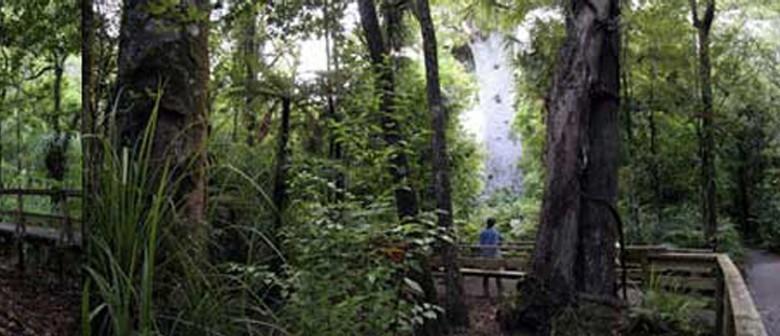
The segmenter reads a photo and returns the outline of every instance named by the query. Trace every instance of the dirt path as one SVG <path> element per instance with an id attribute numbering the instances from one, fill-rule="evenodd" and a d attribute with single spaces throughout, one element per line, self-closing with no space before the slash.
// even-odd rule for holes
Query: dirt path
<path id="1" fill-rule="evenodd" d="M 755 303 L 763 318 L 764 323 L 769 336 L 780 336 L 780 256 L 775 255 L 761 250 L 746 249 L 746 272 L 748 288 L 752 294 Z"/>
<path id="2" fill-rule="evenodd" d="M 23 274 L 17 271 L 15 267 L 15 259 L 0 253 L 0 336 L 74 336 L 79 335 L 80 317 L 80 278 L 73 276 L 66 276 L 62 279 L 55 273 L 49 271 L 37 269 L 29 269 Z"/>

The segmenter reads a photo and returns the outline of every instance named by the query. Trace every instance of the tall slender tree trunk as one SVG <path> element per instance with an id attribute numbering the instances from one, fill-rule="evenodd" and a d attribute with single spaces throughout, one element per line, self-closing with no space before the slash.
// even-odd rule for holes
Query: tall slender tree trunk
<path id="1" fill-rule="evenodd" d="M 148 169 L 156 183 L 176 181 L 174 193 L 179 219 L 174 230 L 175 238 L 192 243 L 186 245 L 196 254 L 205 257 L 207 232 L 206 211 L 206 149 L 208 121 L 208 103 L 209 60 L 208 45 L 210 0 L 194 0 L 168 6 L 161 15 L 148 13 L 149 6 L 160 4 L 151 0 L 125 0 L 122 23 L 120 32 L 118 84 L 123 95 L 118 99 L 121 111 L 126 111 L 117 117 L 122 145 L 137 148 L 150 121 L 155 105 L 156 95 L 162 93 L 156 119 L 156 127 L 152 136 L 151 158 Z M 169 181 L 161 181 L 162 173 L 166 167 L 170 167 Z M 185 21 L 181 19 L 192 17 L 195 12 L 198 19 Z"/>
<path id="2" fill-rule="evenodd" d="M 748 165 L 752 163 L 750 159 L 749 150 L 745 143 L 745 137 L 740 137 L 739 142 L 737 146 L 739 162 L 737 170 L 737 195 L 735 195 L 739 209 L 739 222 L 743 238 L 748 239 L 753 238 L 753 231 L 750 226 L 751 208 L 752 204 L 751 199 L 751 194 L 750 190 L 752 186 L 752 179 L 750 175 L 750 168 Z"/>
<path id="3" fill-rule="evenodd" d="M 247 16 L 247 20 L 245 29 L 242 35 L 243 39 L 243 59 L 245 75 L 244 84 L 244 119 L 246 123 L 247 133 L 246 143 L 249 147 L 254 145 L 257 137 L 256 131 L 257 123 L 255 100 L 257 93 L 257 81 L 255 65 L 258 61 L 258 49 L 256 39 L 256 13 L 254 4 L 250 2 Z"/>
<path id="4" fill-rule="evenodd" d="M 418 0 L 420 22 L 423 40 L 423 45 L 426 73 L 426 88 L 428 108 L 431 114 L 434 133 L 432 146 L 433 160 L 434 187 L 436 199 L 438 222 L 439 226 L 450 231 L 453 227 L 450 173 L 450 163 L 446 136 L 448 116 L 443 104 L 439 78 L 439 74 L 436 37 L 428 0 Z M 450 324 L 454 327 L 469 327 L 469 308 L 465 303 L 463 286 L 458 259 L 458 251 L 453 242 L 442 242 L 441 255 L 446 274 L 445 279 L 446 294 L 445 309 Z"/>
<path id="5" fill-rule="evenodd" d="M 282 109 L 277 147 L 275 175 L 274 180 L 273 201 L 276 208 L 275 225 L 275 231 L 281 230 L 282 225 L 282 217 L 286 203 L 287 193 L 287 188 L 286 179 L 288 167 L 288 145 L 290 133 L 290 127 L 291 99 L 288 97 L 282 97 Z"/>
<path id="6" fill-rule="evenodd" d="M 380 96 L 380 109 L 384 138 L 387 145 L 393 152 L 389 160 L 389 172 L 392 178 L 398 216 L 403 222 L 414 220 L 418 214 L 418 205 L 416 193 L 408 180 L 409 165 L 401 143 L 400 126 L 394 118 L 394 69 L 391 58 L 389 46 L 391 42 L 385 43 L 378 21 L 374 0 L 358 0 L 358 6 L 361 24 L 368 44 L 369 54 L 373 69 L 377 77 L 376 89 Z M 410 276 L 422 286 L 424 293 L 424 302 L 434 305 L 438 305 L 438 298 L 433 278 L 424 260 L 421 271 L 413 271 Z M 426 320 L 417 330 L 417 335 L 436 336 L 442 334 L 443 328 L 440 320 Z M 400 16 L 395 12 L 398 6 L 393 7 L 385 7 L 385 14 L 388 24 L 386 31 L 391 32 L 402 27 L 393 26 L 400 23 Z"/>
<path id="7" fill-rule="evenodd" d="M 332 26 L 334 20 L 330 15 L 331 12 L 330 7 L 332 3 L 326 0 L 324 4 L 324 10 L 326 47 L 327 60 L 326 65 L 326 69 L 329 76 L 326 83 L 327 97 L 327 109 L 326 114 L 329 119 L 337 123 L 341 122 L 341 117 L 338 112 L 334 92 L 335 86 L 333 69 L 335 69 L 335 74 L 339 74 L 339 50 L 335 32 Z M 331 134 L 328 138 L 328 158 L 332 160 L 341 160 L 343 156 L 343 151 L 342 146 L 335 135 Z M 337 169 L 333 169 L 334 179 L 334 183 L 338 190 L 342 190 L 346 188 L 346 180 L 344 174 Z M 342 199 L 343 193 L 339 192 L 330 194 L 337 200 Z"/>
<path id="8" fill-rule="evenodd" d="M 96 107 L 94 103 L 94 90 L 95 86 L 94 63 L 95 26 L 93 6 L 93 0 L 81 0 L 81 55 L 82 67 L 81 134 L 82 156 L 82 185 L 83 209 L 95 209 L 99 185 L 100 160 L 99 156 L 100 146 L 97 129 Z M 88 233 L 95 220 L 93 211 L 82 211 L 83 219 L 81 230 L 84 251 L 88 251 L 86 245 L 89 241 Z M 89 256 L 89 252 L 84 255 Z"/>
<path id="9" fill-rule="evenodd" d="M 561 314 L 562 310 L 584 302 L 598 305 L 616 301 L 615 250 L 619 226 L 614 210 L 617 195 L 619 80 L 619 5 L 617 0 L 568 0 L 566 4 L 566 39 L 563 45 L 556 75 L 547 101 L 546 176 L 541 216 L 529 278 L 523 285 L 518 309 L 512 312 L 509 320 L 502 316 L 504 328 L 526 328 L 540 335 L 549 333 L 552 320 Z M 581 318 L 583 322 L 592 323 L 591 327 L 611 329 L 614 315 L 609 313 L 607 323 L 594 323 L 591 318 Z M 586 314 L 596 314 L 591 310 L 581 310 Z M 606 305 L 611 312 L 615 305 Z"/>
<path id="10" fill-rule="evenodd" d="M 390 57 L 389 49 L 383 39 L 377 16 L 376 7 L 373 0 L 358 0 L 362 26 L 368 43 L 369 53 L 372 65 L 377 76 L 377 90 L 380 94 L 380 110 L 385 142 L 393 151 L 390 160 L 390 171 L 395 188 L 396 205 L 399 217 L 403 219 L 416 216 L 418 211 L 417 197 L 408 180 L 409 168 L 408 159 L 402 150 L 400 131 L 400 126 L 394 117 L 395 110 L 394 103 L 395 90 L 394 85 L 394 75 L 392 67 L 387 61 Z"/>
<path id="11" fill-rule="evenodd" d="M 711 76 L 710 43 L 710 34 L 715 12 L 715 0 L 705 0 L 704 17 L 699 17 L 699 0 L 690 0 L 693 24 L 698 32 L 699 76 L 702 104 L 701 119 L 701 190 L 703 198 L 703 210 L 702 217 L 705 236 L 708 246 L 714 250 L 717 250 L 717 208 L 715 159 L 714 119 L 713 98 Z"/>
<path id="12" fill-rule="evenodd" d="M 655 86 L 657 82 L 658 74 L 658 48 L 654 43 L 652 52 L 653 54 L 651 61 L 651 84 L 648 115 L 648 119 L 650 138 L 650 174 L 653 193 L 653 209 L 655 220 L 656 230 L 661 229 L 657 226 L 662 225 L 662 209 L 661 205 L 662 197 L 660 169 L 660 159 L 658 151 L 657 138 L 658 133 L 655 115 L 658 108 L 658 104 L 655 95 Z"/>
<path id="13" fill-rule="evenodd" d="M 4 180 L 4 176 L 2 168 L 4 160 L 4 147 L 3 143 L 4 133 L 1 121 L 0 124 L 0 189 L 5 188 Z M 5 98 L 7 90 L 4 88 L 0 90 L 0 104 L 4 103 Z"/>
<path id="14" fill-rule="evenodd" d="M 92 209 L 97 208 L 99 195 L 102 160 L 102 151 L 97 122 L 97 108 L 95 92 L 95 85 L 96 79 L 94 66 L 95 62 L 94 52 L 95 42 L 95 20 L 93 6 L 93 0 L 80 0 L 81 14 L 81 63 L 82 76 L 81 95 L 81 123 L 80 128 L 82 152 L 82 216 L 81 229 L 82 263 L 90 266 L 91 247 L 90 230 L 96 225 L 97 217 Z M 96 294 L 90 292 L 90 301 L 86 303 L 93 308 L 100 304 Z M 91 320 L 91 327 L 95 330 L 100 330 L 101 317 L 105 317 L 105 312 L 100 317 Z"/>
<path id="15" fill-rule="evenodd" d="M 53 56 L 54 72 L 53 98 L 53 112 L 50 121 L 52 127 L 55 133 L 60 133 L 61 131 L 60 121 L 62 84 L 64 71 L 64 63 L 66 59 L 66 55 L 60 56 L 58 52 Z"/>

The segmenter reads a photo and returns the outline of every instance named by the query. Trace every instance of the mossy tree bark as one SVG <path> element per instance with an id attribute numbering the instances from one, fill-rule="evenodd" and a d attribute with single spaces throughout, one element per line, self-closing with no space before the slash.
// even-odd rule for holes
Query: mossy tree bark
<path id="1" fill-rule="evenodd" d="M 545 162 L 547 169 L 542 210 L 530 276 L 521 289 L 520 305 L 508 316 L 502 316 L 504 327 L 528 329 L 537 334 L 547 334 L 553 321 L 566 309 L 573 308 L 584 302 L 617 303 L 615 265 L 618 224 L 610 212 L 617 198 L 619 84 L 619 0 L 570 0 L 565 2 L 566 27 L 567 36 L 561 51 L 557 72 L 547 101 L 547 129 Z"/>
<path id="2" fill-rule="evenodd" d="M 208 133 L 208 83 L 209 79 L 208 22 L 211 4 L 209 0 L 187 0 L 173 6 L 150 0 L 125 0 L 120 35 L 118 85 L 120 91 L 118 125 L 122 145 L 137 148 L 150 121 L 158 93 L 162 94 L 157 112 L 156 127 L 152 136 L 151 158 L 148 168 L 155 182 L 175 182 L 174 194 L 179 218 L 175 232 L 177 239 L 187 242 L 192 251 L 205 257 L 205 241 L 207 237 L 205 172 L 206 168 L 206 145 Z M 159 181 L 164 168 L 169 167 L 168 181 Z"/>

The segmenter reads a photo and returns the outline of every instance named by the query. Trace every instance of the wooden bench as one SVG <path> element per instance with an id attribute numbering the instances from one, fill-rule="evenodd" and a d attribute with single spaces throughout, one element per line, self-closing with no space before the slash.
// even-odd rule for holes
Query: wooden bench
<path id="1" fill-rule="evenodd" d="M 466 276 L 491 277 L 511 279 L 525 279 L 526 273 L 523 269 L 526 258 L 497 258 L 475 257 L 458 257 L 461 275 Z M 444 271 L 442 262 L 440 258 L 436 257 L 431 260 L 430 265 L 434 271 L 434 275 L 442 275 Z"/>
<path id="2" fill-rule="evenodd" d="M 519 242 L 514 244 L 496 246 L 474 245 L 458 245 L 460 255 L 458 259 L 460 270 L 462 276 L 485 277 L 491 277 L 505 279 L 522 280 L 526 278 L 525 265 L 533 249 L 534 242 Z M 440 258 L 434 257 L 430 264 L 433 270 L 435 276 L 443 276 L 444 270 Z M 482 249 L 498 249 L 501 257 L 496 258 L 482 257 Z"/>

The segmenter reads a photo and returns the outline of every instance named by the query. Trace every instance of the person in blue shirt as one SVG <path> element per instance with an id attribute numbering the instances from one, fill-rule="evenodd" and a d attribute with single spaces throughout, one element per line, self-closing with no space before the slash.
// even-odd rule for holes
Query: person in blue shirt
<path id="1" fill-rule="evenodd" d="M 479 236 L 479 241 L 482 257 L 489 258 L 500 258 L 500 251 L 498 247 L 501 242 L 501 237 L 499 232 L 495 228 L 495 219 L 489 217 L 486 222 L 486 227 L 481 232 Z M 485 276 L 483 279 L 483 290 L 485 296 L 489 297 L 489 277 Z M 501 279 L 497 277 L 495 279 L 499 295 L 501 295 L 502 287 Z"/>

